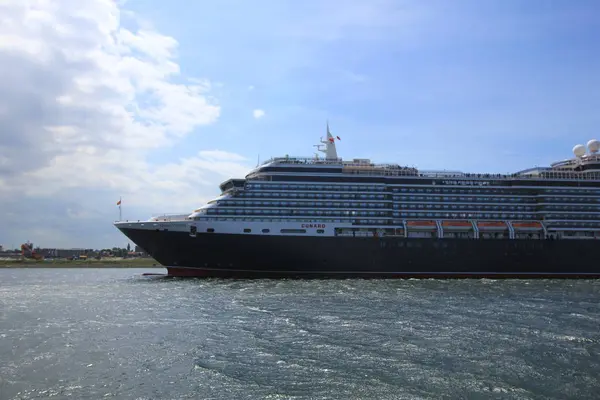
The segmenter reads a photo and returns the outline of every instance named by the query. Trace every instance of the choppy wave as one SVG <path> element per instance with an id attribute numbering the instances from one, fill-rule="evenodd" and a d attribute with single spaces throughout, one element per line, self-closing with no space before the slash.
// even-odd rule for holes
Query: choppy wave
<path id="1" fill-rule="evenodd" d="M 482 398 L 522 399 L 596 399 L 600 384 L 600 281 L 436 280 L 249 281 L 191 280 L 145 278 L 137 270 L 22 270 L 0 270 L 0 399 L 76 398 L 81 399 L 114 398 L 309 399 L 405 399 Z"/>

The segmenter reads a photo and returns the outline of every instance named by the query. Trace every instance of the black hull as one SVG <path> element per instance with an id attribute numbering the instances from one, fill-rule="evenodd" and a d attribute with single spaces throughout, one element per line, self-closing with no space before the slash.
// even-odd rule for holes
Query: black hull
<path id="1" fill-rule="evenodd" d="M 252 235 L 203 233 L 193 237 L 184 232 L 158 231 L 121 228 L 123 233 L 168 269 L 169 276 L 240 278 L 486 278 L 600 278 L 600 264 L 598 260 L 600 241 L 594 240 L 427 239 L 387 237 L 379 238 Z"/>

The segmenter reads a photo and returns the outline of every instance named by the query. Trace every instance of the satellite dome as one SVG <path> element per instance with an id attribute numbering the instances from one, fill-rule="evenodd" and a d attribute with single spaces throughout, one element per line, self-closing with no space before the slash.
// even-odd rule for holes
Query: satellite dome
<path id="1" fill-rule="evenodd" d="M 587 141 L 587 147 L 591 153 L 597 153 L 600 149 L 600 143 L 598 140 L 594 139 Z"/>
<path id="2" fill-rule="evenodd" d="M 574 145 L 573 152 L 576 157 L 581 157 L 585 155 L 586 153 L 586 147 L 583 145 L 579 144 L 575 146 Z"/>

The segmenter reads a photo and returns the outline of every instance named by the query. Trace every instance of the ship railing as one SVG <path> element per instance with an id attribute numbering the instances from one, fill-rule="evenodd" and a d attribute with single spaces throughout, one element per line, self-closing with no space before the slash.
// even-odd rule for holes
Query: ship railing
<path id="1" fill-rule="evenodd" d="M 597 153 L 585 155 L 580 158 L 569 159 L 555 162 L 551 164 L 552 167 L 573 166 L 590 164 L 590 162 L 594 164 L 600 162 L 600 154 Z"/>
<path id="2" fill-rule="evenodd" d="M 433 172 L 420 173 L 418 176 L 428 178 L 448 178 L 469 179 L 488 180 L 492 179 L 507 180 L 582 180 L 586 181 L 591 180 L 600 180 L 600 173 L 577 173 L 558 171 L 543 171 L 537 174 L 525 173 L 501 174 L 492 174 L 484 173 L 480 174 L 476 173 L 447 173 L 443 172 L 439 173 Z"/>
<path id="3" fill-rule="evenodd" d="M 265 165 L 271 163 L 299 164 L 312 165 L 340 165 L 343 169 L 343 173 L 373 176 L 416 176 L 424 178 L 444 178 L 491 179 L 508 180 L 512 179 L 527 180 L 600 180 L 600 171 L 577 172 L 563 171 L 559 171 L 546 167 L 536 167 L 514 173 L 501 174 L 495 173 L 466 173 L 458 171 L 418 171 L 415 167 L 402 166 L 395 164 L 377 164 L 362 162 L 344 161 L 340 158 L 334 159 L 309 158 L 305 157 L 276 157 L 268 160 L 260 165 Z"/>
<path id="4" fill-rule="evenodd" d="M 261 165 L 265 165 L 273 163 L 298 164 L 342 164 L 342 158 L 330 159 L 323 158 L 293 157 L 273 157 L 263 162 Z"/>
<path id="5" fill-rule="evenodd" d="M 374 176 L 418 176 L 418 172 L 415 170 L 409 168 L 405 169 L 401 168 L 387 168 L 368 168 L 360 169 L 344 168 L 342 172 L 345 174 L 361 175 Z"/>
<path id="6" fill-rule="evenodd" d="M 552 167 L 562 167 L 576 165 L 578 161 L 571 159 L 567 160 L 565 160 L 556 162 L 551 164 Z"/>
<path id="7" fill-rule="evenodd" d="M 159 214 L 153 214 L 150 220 L 153 221 L 167 222 L 172 221 L 179 221 L 190 220 L 189 215 L 190 217 L 191 213 L 184 213 L 186 214 L 178 213 L 163 213 Z"/>
<path id="8" fill-rule="evenodd" d="M 418 172 L 409 168 L 407 169 L 389 169 L 365 168 L 363 169 L 344 169 L 342 173 L 372 176 L 414 176 L 424 178 L 451 179 L 472 180 L 572 180 L 580 180 L 584 181 L 593 180 L 600 180 L 600 173 L 577 173 L 553 171 L 545 171 L 538 174 L 527 174 L 515 173 L 511 174 L 465 173 L 460 172 L 456 173 L 442 172 Z"/>
<path id="9" fill-rule="evenodd" d="M 360 161 L 359 162 L 353 161 L 343 161 L 342 158 L 330 159 L 323 158 L 293 157 L 276 157 L 268 159 L 260 165 L 266 165 L 272 163 L 299 164 L 306 164 L 310 165 L 317 164 L 341 165 L 343 167 L 356 167 L 382 169 L 412 169 L 410 168 L 401 166 L 397 164 L 389 163 L 385 163 L 375 164 L 370 162 Z"/>
<path id="10" fill-rule="evenodd" d="M 459 171 L 419 171 L 419 176 L 421 177 L 434 178 L 461 178 L 470 175 Z"/>
<path id="11" fill-rule="evenodd" d="M 600 174 L 596 172 L 577 172 L 551 171 L 543 171 L 539 176 L 532 175 L 528 176 L 529 179 L 558 180 L 564 179 L 565 180 L 582 180 L 586 181 L 591 180 L 600 180 Z M 520 180 L 523 176 L 517 176 Z"/>

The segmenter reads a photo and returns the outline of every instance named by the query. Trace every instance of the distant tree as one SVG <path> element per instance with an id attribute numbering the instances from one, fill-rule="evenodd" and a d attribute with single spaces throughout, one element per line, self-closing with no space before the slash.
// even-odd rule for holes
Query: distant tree
<path id="1" fill-rule="evenodd" d="M 130 243 L 128 243 L 127 246 L 127 252 L 130 252 Z"/>

